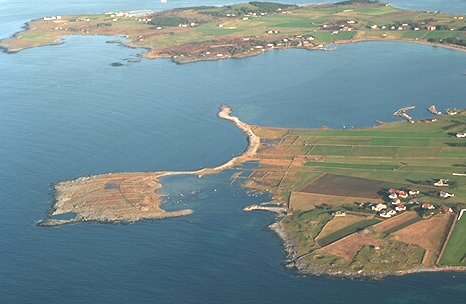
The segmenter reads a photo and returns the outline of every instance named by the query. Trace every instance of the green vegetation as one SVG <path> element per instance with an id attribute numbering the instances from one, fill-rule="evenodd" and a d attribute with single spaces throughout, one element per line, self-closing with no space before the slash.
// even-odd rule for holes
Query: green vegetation
<path id="1" fill-rule="evenodd" d="M 462 266 L 466 266 L 466 218 L 463 218 L 456 223 L 454 230 L 448 243 L 443 256 L 441 260 L 441 264 L 443 265 Z"/>
<path id="2" fill-rule="evenodd" d="M 345 1 L 341 1 L 334 4 L 339 5 L 343 5 L 360 4 L 371 4 L 380 3 L 380 1 L 376 0 L 349 0 Z"/>
<path id="3" fill-rule="evenodd" d="M 296 5 L 285 4 L 270 2 L 265 2 L 253 1 L 246 4 L 242 4 L 228 5 L 220 8 L 216 7 L 207 7 L 193 8 L 204 14 L 213 16 L 218 17 L 226 17 L 224 16 L 233 17 L 239 17 L 243 16 L 248 13 L 257 13 L 255 14 L 265 13 L 269 14 L 277 12 L 279 10 L 292 9 L 296 9 L 299 7 Z"/>
<path id="4" fill-rule="evenodd" d="M 163 16 L 162 14 L 162 16 L 155 18 L 151 22 L 151 24 L 155 26 L 166 27 L 170 27 L 178 26 L 181 24 L 190 24 L 191 20 L 187 18 L 180 17 L 175 15 L 167 15 Z"/>
<path id="5" fill-rule="evenodd" d="M 459 149 L 455 150 L 451 149 L 444 149 L 440 154 L 441 157 L 466 157 L 466 149 L 462 148 L 464 149 Z"/>
<path id="6" fill-rule="evenodd" d="M 376 219 L 369 219 L 367 220 L 363 220 L 359 222 L 353 224 L 340 230 L 333 233 L 319 240 L 318 243 L 321 247 L 328 245 L 344 237 L 354 233 L 360 231 L 381 221 L 382 220 Z"/>
<path id="7" fill-rule="evenodd" d="M 430 139 L 428 138 L 377 138 L 373 137 L 371 141 L 371 145 L 384 146 L 395 146 L 400 147 L 404 146 L 411 147 L 429 147 L 430 143 Z"/>
<path id="8" fill-rule="evenodd" d="M 358 253 L 352 263 L 355 266 L 366 271 L 372 272 L 387 271 L 398 271 L 411 269 L 421 264 L 425 250 L 417 246 L 407 244 L 390 239 L 383 243 L 385 244 L 377 249 L 373 246 L 364 246 Z"/>
<path id="9" fill-rule="evenodd" d="M 450 37 L 444 38 L 440 38 L 436 37 L 438 38 L 431 38 L 427 39 L 428 42 L 435 43 L 448 44 L 452 44 L 462 46 L 466 46 L 466 39 L 460 38 Z"/>
<path id="10" fill-rule="evenodd" d="M 315 210 L 304 212 L 296 212 L 291 216 L 283 218 L 281 222 L 284 227 L 292 236 L 293 243 L 298 244 L 298 254 L 304 254 L 318 247 L 315 239 L 327 222 L 332 219 L 331 211 L 323 209 L 315 209 Z"/>

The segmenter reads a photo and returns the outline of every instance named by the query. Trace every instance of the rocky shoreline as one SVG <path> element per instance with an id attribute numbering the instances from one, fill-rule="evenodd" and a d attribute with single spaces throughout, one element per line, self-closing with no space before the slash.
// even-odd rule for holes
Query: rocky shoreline
<path id="1" fill-rule="evenodd" d="M 401 271 L 373 272 L 356 272 L 334 271 L 327 269 L 317 269 L 308 264 L 303 262 L 298 256 L 296 252 L 295 245 L 290 239 L 285 229 L 281 223 L 283 217 L 279 217 L 275 223 L 268 225 L 270 229 L 279 236 L 283 243 L 285 254 L 285 266 L 286 268 L 295 270 L 298 274 L 310 276 L 322 276 L 332 278 L 359 279 L 364 280 L 381 280 L 388 277 L 401 276 L 423 273 L 446 272 L 466 272 L 466 267 L 456 266 L 446 266 L 426 267 L 420 266 L 412 269 Z"/>

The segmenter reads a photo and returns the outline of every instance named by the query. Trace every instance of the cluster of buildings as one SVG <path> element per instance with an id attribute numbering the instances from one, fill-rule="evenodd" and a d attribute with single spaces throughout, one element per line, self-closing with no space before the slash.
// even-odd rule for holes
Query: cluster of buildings
<path id="1" fill-rule="evenodd" d="M 351 25 L 357 23 L 355 20 L 349 20 L 344 24 L 330 24 L 332 25 L 326 24 L 325 23 L 320 27 L 323 29 L 330 30 L 332 34 L 337 34 L 341 31 L 352 31 L 353 29 Z"/>
<path id="2" fill-rule="evenodd" d="M 147 23 L 153 20 L 150 18 L 141 18 L 154 14 L 154 12 L 149 10 L 135 10 L 137 11 L 123 12 L 107 12 L 103 15 L 113 18 L 112 21 L 114 22 L 118 21 L 118 18 L 135 17 L 140 17 L 137 22 L 143 22 Z"/>
<path id="3" fill-rule="evenodd" d="M 130 14 L 126 12 L 106 12 L 108 13 L 103 14 L 112 18 L 121 17 L 119 18 L 124 17 L 130 17 Z"/>
<path id="4" fill-rule="evenodd" d="M 198 24 L 194 22 L 192 22 L 188 24 L 182 23 L 179 24 L 178 27 L 186 28 L 189 27 L 196 27 Z M 219 27 L 221 27 L 220 25 Z"/>
<path id="5" fill-rule="evenodd" d="M 407 23 L 402 23 L 404 24 L 392 25 L 384 25 L 380 26 L 376 24 L 371 25 L 370 28 L 373 30 L 381 29 L 382 30 L 395 30 L 399 31 L 408 30 L 420 31 L 421 30 L 434 31 L 442 29 L 444 29 L 444 26 L 439 26 L 441 27 L 440 29 L 438 25 L 433 25 L 417 24 L 411 25 Z M 450 32 L 451 31 L 455 30 L 453 28 L 449 28 Z"/>
<path id="6" fill-rule="evenodd" d="M 148 23 L 152 21 L 152 18 L 140 18 L 139 17 L 138 22 Z"/>
<path id="7" fill-rule="evenodd" d="M 449 180 L 447 179 L 439 179 L 438 181 L 434 183 L 434 186 L 439 187 L 449 187 Z M 450 193 L 444 190 L 443 190 L 439 192 L 439 196 L 442 198 L 446 199 L 447 198 L 454 197 L 454 194 L 452 193 Z"/>
<path id="8" fill-rule="evenodd" d="M 406 204 L 411 205 L 415 204 L 419 204 L 419 202 L 413 199 L 416 195 L 420 194 L 418 190 L 411 190 L 407 191 L 396 189 L 391 189 L 387 192 L 389 193 L 388 197 L 392 202 L 389 204 L 380 203 L 376 205 L 369 205 L 368 207 L 373 211 L 377 212 L 379 216 L 386 218 L 390 218 L 400 212 L 407 210 Z M 406 202 L 401 202 L 407 199 L 410 200 Z"/>
<path id="9" fill-rule="evenodd" d="M 373 30 L 391 30 L 395 31 L 412 30 L 417 31 L 424 30 L 433 31 L 440 30 L 438 25 L 418 24 L 401 23 L 403 24 L 381 25 L 373 24 L 367 27 Z M 328 24 L 324 23 L 320 28 L 330 30 L 333 34 L 337 34 L 341 31 L 352 31 L 353 27 L 352 26 L 358 23 L 356 20 L 351 19 L 341 24 Z M 452 31 L 455 29 L 450 29 L 448 30 Z"/>
<path id="10" fill-rule="evenodd" d="M 249 12 L 245 14 L 243 18 L 242 16 L 242 20 L 249 20 L 251 18 L 256 18 L 261 17 L 269 14 L 265 12 L 259 12 L 261 13 L 255 12 Z M 234 16 L 234 14 L 230 14 L 230 16 Z M 227 16 L 229 15 L 228 13 Z"/>
<path id="11" fill-rule="evenodd" d="M 281 48 L 292 47 L 300 47 L 313 46 L 315 45 L 310 43 L 316 39 L 312 36 L 308 36 L 299 35 L 291 37 L 285 38 L 275 41 L 271 41 L 266 44 L 262 45 L 257 45 L 253 46 L 248 50 L 252 51 L 261 50 L 265 51 L 267 49 Z M 244 41 L 248 41 L 252 38 L 245 37 L 241 39 Z M 323 44 L 316 46 L 319 48 L 323 48 L 324 46 Z M 278 33 L 278 31 L 266 31 L 269 32 Z"/>
<path id="12" fill-rule="evenodd" d="M 407 210 L 413 208 L 409 206 L 415 205 L 424 210 L 429 210 L 431 211 L 437 208 L 437 206 L 431 203 L 426 202 L 422 203 L 414 198 L 419 194 L 419 190 L 408 190 L 390 189 L 388 192 L 388 197 L 391 203 L 384 203 L 374 204 L 370 203 L 367 205 L 365 207 L 377 213 L 380 217 L 385 218 L 389 218 L 399 213 Z M 440 191 L 439 194 L 440 197 L 445 199 L 454 196 L 454 194 L 449 193 L 446 191 Z M 448 180 L 439 180 L 436 184 L 448 185 Z M 452 208 L 446 207 L 441 210 L 443 212 L 453 212 Z"/>

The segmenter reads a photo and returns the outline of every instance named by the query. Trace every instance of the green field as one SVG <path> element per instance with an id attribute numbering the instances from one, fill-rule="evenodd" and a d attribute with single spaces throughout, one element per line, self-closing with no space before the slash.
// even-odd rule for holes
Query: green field
<path id="1" fill-rule="evenodd" d="M 466 266 L 466 217 L 462 216 L 464 217 L 456 223 L 454 230 L 448 243 L 440 263 L 443 265 L 462 266 Z"/>
<path id="2" fill-rule="evenodd" d="M 393 170 L 397 169 L 401 166 L 400 165 L 378 164 L 364 164 L 344 163 L 340 163 L 320 162 L 308 162 L 304 164 L 307 166 L 314 167 L 335 168 L 352 169 L 373 170 Z"/>
<path id="3" fill-rule="evenodd" d="M 441 153 L 440 154 L 441 157 L 458 157 L 462 158 L 466 157 L 466 149 L 462 148 L 464 149 L 455 149 L 457 150 L 449 149 L 443 149 Z"/>
<path id="4" fill-rule="evenodd" d="M 373 137 L 371 143 L 371 145 L 382 146 L 394 146 L 401 147 L 405 146 L 410 147 L 428 147 L 430 144 L 430 139 L 428 138 L 377 138 Z"/>

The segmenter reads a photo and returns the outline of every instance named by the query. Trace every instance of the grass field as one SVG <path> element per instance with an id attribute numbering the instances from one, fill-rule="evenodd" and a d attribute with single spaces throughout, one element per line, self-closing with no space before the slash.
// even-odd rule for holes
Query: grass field
<path id="1" fill-rule="evenodd" d="M 401 166 L 399 165 L 375 164 L 361 164 L 341 163 L 319 162 L 308 162 L 304 165 L 314 167 L 336 168 L 356 169 L 369 170 L 392 170 L 397 169 Z"/>
<path id="2" fill-rule="evenodd" d="M 456 223 L 454 230 L 451 236 L 446 248 L 443 256 L 441 260 L 441 264 L 443 265 L 462 266 L 466 266 L 466 217 L 464 217 Z"/>

